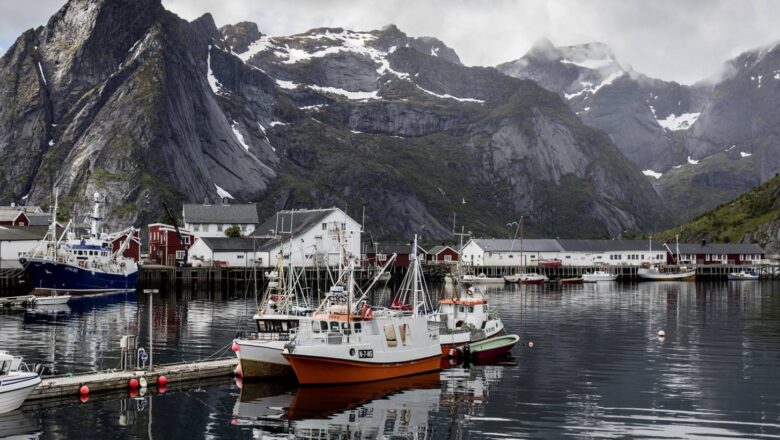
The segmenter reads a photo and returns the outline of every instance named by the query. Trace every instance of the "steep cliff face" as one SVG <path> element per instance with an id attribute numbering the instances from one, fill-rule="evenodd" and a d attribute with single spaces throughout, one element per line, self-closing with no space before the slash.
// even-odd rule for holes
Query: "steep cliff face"
<path id="1" fill-rule="evenodd" d="M 481 234 L 505 235 L 507 223 L 524 214 L 535 232 L 565 236 L 609 236 L 628 230 L 657 227 L 667 221 L 663 206 L 647 179 L 625 158 L 606 135 L 583 124 L 560 98 L 531 82 L 508 77 L 492 68 L 463 67 L 454 51 L 434 38 L 410 38 L 393 25 L 371 33 L 323 28 L 288 37 L 267 37 L 251 22 L 217 28 L 209 15 L 189 23 L 164 10 L 158 0 L 71 0 L 43 27 L 23 34 L 0 61 L 0 95 L 6 104 L 0 108 L 0 202 L 18 201 L 24 196 L 34 203 L 44 203 L 55 184 L 64 196 L 66 207 L 74 207 L 95 190 L 108 194 L 112 223 L 139 223 L 160 218 L 160 202 L 216 200 L 221 189 L 239 200 L 260 202 L 265 215 L 276 209 L 344 205 L 355 216 L 364 205 L 368 227 L 385 237 L 398 237 L 421 231 L 430 239 L 449 236 L 452 218 Z"/>
<path id="2" fill-rule="evenodd" d="M 592 43 L 574 46 L 556 47 L 546 40 L 541 40 L 523 58 L 499 65 L 498 69 L 508 75 L 521 78 L 534 80 L 547 89 L 559 94 L 582 119 L 586 124 L 602 129 L 607 132 L 622 152 L 650 175 L 665 172 L 674 166 L 685 162 L 687 157 L 684 139 L 680 135 L 688 130 L 698 116 L 709 89 L 702 85 L 691 87 L 646 77 L 621 64 L 606 44 Z"/>

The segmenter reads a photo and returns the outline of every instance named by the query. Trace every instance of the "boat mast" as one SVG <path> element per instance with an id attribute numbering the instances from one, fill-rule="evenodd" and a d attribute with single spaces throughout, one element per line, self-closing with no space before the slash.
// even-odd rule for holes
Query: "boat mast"
<path id="1" fill-rule="evenodd" d="M 525 263 L 524 254 L 523 240 L 524 234 L 523 217 L 521 214 L 520 219 L 520 226 L 519 224 L 520 232 L 520 256 L 522 268 L 522 273 L 526 273 L 526 267 Z"/>
<path id="2" fill-rule="evenodd" d="M 419 263 L 417 259 L 417 233 L 414 236 L 412 252 L 411 256 L 412 262 L 412 268 L 413 272 L 412 274 L 413 296 L 413 316 L 416 317 L 418 316 L 418 281 L 419 275 L 418 271 Z"/>
<path id="3" fill-rule="evenodd" d="M 93 212 L 91 218 L 91 228 L 90 233 L 93 238 L 98 238 L 99 221 L 103 219 L 100 216 L 100 204 L 99 193 L 95 191 L 94 196 L 94 201 Z"/>
<path id="4" fill-rule="evenodd" d="M 680 263 L 679 244 L 679 235 L 675 235 L 676 243 L 676 261 L 679 266 Z"/>

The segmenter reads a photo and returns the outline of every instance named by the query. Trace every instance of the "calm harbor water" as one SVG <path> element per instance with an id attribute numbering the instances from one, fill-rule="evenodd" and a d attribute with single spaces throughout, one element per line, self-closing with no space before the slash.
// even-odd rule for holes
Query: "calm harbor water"
<path id="1" fill-rule="evenodd" d="M 642 437 L 665 438 L 760 438 L 780 435 L 780 282 L 616 283 L 563 287 L 511 286 L 487 289 L 491 302 L 500 312 L 508 331 L 520 335 L 524 344 L 515 348 L 512 359 L 497 365 L 448 368 L 439 373 L 379 383 L 344 387 L 300 388 L 286 381 L 239 383 L 231 379 L 217 380 L 184 389 L 172 388 L 165 393 L 132 398 L 123 392 L 79 402 L 77 398 L 33 403 L 0 418 L 0 438 L 220 438 L 231 439 L 268 438 L 609 438 Z M 148 346 L 148 301 L 140 294 L 75 300 L 65 308 L 0 311 L 0 348 L 23 355 L 27 361 L 54 364 L 60 373 L 116 368 L 119 364 L 119 335 L 140 333 L 140 345 Z M 180 292 L 154 297 L 154 362 L 169 362 L 229 354 L 227 347 L 244 318 L 254 311 L 254 298 L 244 298 L 244 293 Z M 668 334 L 664 340 L 655 336 L 661 328 Z"/>

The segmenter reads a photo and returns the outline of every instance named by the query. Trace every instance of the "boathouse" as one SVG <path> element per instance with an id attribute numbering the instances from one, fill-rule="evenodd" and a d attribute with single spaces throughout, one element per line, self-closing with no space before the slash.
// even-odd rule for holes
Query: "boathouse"
<path id="1" fill-rule="evenodd" d="M 326 209 L 292 210 L 280 211 L 268 218 L 254 230 L 250 237 L 258 239 L 257 244 L 259 250 L 267 254 L 268 262 L 264 261 L 263 266 L 273 266 L 277 264 L 281 249 L 284 249 L 285 259 L 295 267 L 310 266 L 339 266 L 341 256 L 360 258 L 362 228 L 360 224 L 339 208 L 328 208 Z M 344 242 L 344 248 L 342 253 L 340 242 Z"/>
<path id="2" fill-rule="evenodd" d="M 698 244 L 679 244 L 679 250 L 681 263 L 688 264 L 710 265 L 713 264 L 759 264 L 766 258 L 766 253 L 759 245 L 750 243 L 708 243 L 703 241 Z M 670 264 L 674 262 L 674 256 L 668 253 L 666 261 Z M 671 245 L 671 250 L 676 253 L 675 245 Z"/>
<path id="3" fill-rule="evenodd" d="M 665 263 L 667 253 L 661 241 L 637 240 L 583 240 L 562 239 L 558 240 L 563 251 L 561 255 L 562 266 L 607 266 L 611 265 L 628 266 L 639 266 L 643 263 Z"/>
<path id="4" fill-rule="evenodd" d="M 242 235 L 246 236 L 252 233 L 259 221 L 256 204 L 183 204 L 182 217 L 185 228 L 189 230 L 196 238 L 207 237 L 225 237 L 225 230 L 236 224 L 241 230 Z"/>
<path id="5" fill-rule="evenodd" d="M 22 211 L 18 210 L 0 210 L 0 226 L 30 226 L 30 221 L 26 213 Z"/>
<path id="6" fill-rule="evenodd" d="M 110 240 L 113 253 L 117 252 L 128 238 L 130 236 L 130 241 L 122 255 L 135 261 L 140 262 L 141 247 L 140 230 L 133 228 L 128 228 L 127 230 L 111 235 Z"/>
<path id="7" fill-rule="evenodd" d="M 516 239 L 470 239 L 464 247 L 461 254 L 462 262 L 467 265 L 474 266 L 534 266 L 551 262 L 561 261 L 563 249 L 556 239 L 526 239 L 522 240 Z M 521 245 L 522 247 L 522 259 L 521 256 Z"/>
<path id="8" fill-rule="evenodd" d="M 432 264 L 456 264 L 459 257 L 458 251 L 447 245 L 441 245 L 433 247 L 427 251 L 427 261 Z"/>
<path id="9" fill-rule="evenodd" d="M 364 255 L 364 259 L 369 265 L 384 266 L 394 253 L 397 255 L 390 267 L 406 267 L 410 264 L 411 257 L 412 243 L 405 244 L 396 244 L 380 245 L 368 250 Z M 419 259 L 424 263 L 427 259 L 427 250 L 418 245 L 417 251 Z"/>
<path id="10" fill-rule="evenodd" d="M 179 228 L 185 243 L 179 239 L 174 227 L 170 225 L 160 223 L 148 224 L 149 261 L 155 264 L 171 266 L 175 266 L 178 261 L 183 261 L 185 257 L 185 248 L 189 249 L 192 245 L 194 238 L 193 234 L 188 230 L 184 228 Z"/>

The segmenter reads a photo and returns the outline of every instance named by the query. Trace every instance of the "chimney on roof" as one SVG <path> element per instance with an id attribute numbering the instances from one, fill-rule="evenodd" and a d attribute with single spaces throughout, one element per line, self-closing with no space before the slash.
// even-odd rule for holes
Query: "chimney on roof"
<path id="1" fill-rule="evenodd" d="M 706 240 L 703 239 L 701 243 L 702 248 L 703 247 L 706 246 Z"/>

